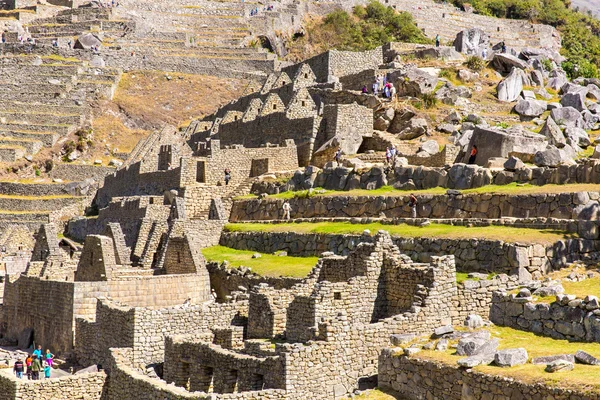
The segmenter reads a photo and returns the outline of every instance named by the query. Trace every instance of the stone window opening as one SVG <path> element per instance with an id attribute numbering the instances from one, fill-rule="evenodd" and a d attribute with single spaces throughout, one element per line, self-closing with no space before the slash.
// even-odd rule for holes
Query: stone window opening
<path id="1" fill-rule="evenodd" d="M 229 370 L 227 374 L 224 376 L 223 383 L 223 393 L 236 393 L 238 390 L 238 371 L 236 370 Z"/>
<path id="2" fill-rule="evenodd" d="M 273 110 L 277 110 L 277 104 L 273 104 Z"/>
<path id="3" fill-rule="evenodd" d="M 180 264 L 181 262 L 181 253 L 179 252 L 177 252 L 177 263 Z"/>
<path id="4" fill-rule="evenodd" d="M 234 117 L 234 121 L 237 121 L 238 120 L 238 116 L 236 114 Z"/>
<path id="5" fill-rule="evenodd" d="M 307 79 L 308 79 L 308 74 L 306 71 L 304 74 L 304 78 Z"/>
<path id="6" fill-rule="evenodd" d="M 251 378 L 250 386 L 250 390 L 253 391 L 260 391 L 264 389 L 264 376 L 260 374 L 253 374 Z"/>
<path id="7" fill-rule="evenodd" d="M 182 376 L 184 379 L 184 383 L 183 387 L 187 390 L 189 391 L 190 389 L 190 363 L 188 362 L 182 361 L 181 364 L 181 372 Z"/>
<path id="8" fill-rule="evenodd" d="M 342 296 L 341 292 L 334 292 L 334 300 L 342 300 Z"/>
<path id="9" fill-rule="evenodd" d="M 303 99 L 301 103 L 303 108 L 304 107 L 306 106 L 306 103 Z"/>
<path id="10" fill-rule="evenodd" d="M 500 27 L 497 27 L 497 32 L 500 32 Z"/>
<path id="11" fill-rule="evenodd" d="M 204 366 L 199 369 L 199 373 L 197 377 L 197 382 L 198 386 L 194 385 L 195 386 L 191 388 L 195 391 L 202 391 L 208 393 L 212 393 L 214 390 L 213 386 L 214 380 L 214 371 L 212 367 Z"/>
<path id="12" fill-rule="evenodd" d="M 149 202 L 149 204 L 154 204 L 154 198 L 150 197 Z"/>

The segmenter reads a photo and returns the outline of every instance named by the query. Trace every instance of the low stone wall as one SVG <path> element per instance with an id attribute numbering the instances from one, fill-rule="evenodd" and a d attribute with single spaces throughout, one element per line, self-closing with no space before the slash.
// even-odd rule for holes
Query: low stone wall
<path id="1" fill-rule="evenodd" d="M 487 193 L 481 193 L 450 195 L 436 195 L 426 194 L 418 195 L 417 216 L 424 218 L 500 218 L 504 217 L 527 218 L 591 219 L 600 208 L 598 201 L 600 192 L 577 192 L 571 193 L 515 195 Z M 343 195 L 329 196 L 315 196 L 307 198 L 293 198 L 289 200 L 292 209 L 291 218 L 313 218 L 317 217 L 334 218 L 339 217 L 362 218 L 366 217 L 411 218 L 408 193 L 406 196 L 347 196 Z M 230 222 L 280 219 L 283 214 L 282 207 L 284 199 L 266 199 L 235 200 L 230 217 Z"/>
<path id="2" fill-rule="evenodd" d="M 52 379 L 46 379 L 35 381 L 30 381 L 17 379 L 12 372 L 12 368 L 0 372 L 0 400 L 19 400 L 42 399 L 65 400 L 79 399 L 94 400 L 101 400 L 106 379 L 106 374 L 102 372 L 84 374 L 68 376 Z"/>
<path id="3" fill-rule="evenodd" d="M 513 379 L 476 372 L 469 369 L 462 369 L 457 366 L 445 364 L 435 361 L 422 360 L 395 354 L 393 349 L 384 349 L 379 357 L 378 384 L 381 388 L 392 390 L 408 400 L 432 399 L 437 400 L 493 399 L 497 400 L 526 399 L 542 399 L 565 400 L 579 399 L 594 400 L 600 399 L 599 394 L 550 387 L 542 384 L 529 384 Z"/>
<path id="4" fill-rule="evenodd" d="M 265 283 L 277 289 L 289 289 L 294 285 L 301 282 L 302 278 L 280 277 L 265 277 L 257 275 L 249 271 L 244 270 L 244 268 L 234 269 L 229 268 L 222 264 L 211 262 L 206 265 L 210 275 L 210 285 L 215 291 L 219 300 L 223 300 L 233 292 L 241 290 L 241 287 L 248 289 L 260 284 Z"/>
<path id="5" fill-rule="evenodd" d="M 496 292 L 493 296 L 490 314 L 490 320 L 496 324 L 532 332 L 557 339 L 566 339 L 574 341 L 600 342 L 600 308 L 597 301 L 587 302 L 581 299 L 569 300 L 565 298 L 561 301 L 556 301 L 550 304 L 540 303 L 534 303 L 531 298 L 519 298 L 514 295 L 500 292 Z"/>
<path id="6" fill-rule="evenodd" d="M 129 365 L 127 361 L 131 356 L 131 351 L 127 349 L 111 349 L 111 360 L 110 364 L 111 374 L 110 382 L 105 399 L 110 400 L 135 399 L 154 400 L 219 400 L 224 399 L 235 400 L 282 400 L 287 398 L 285 390 L 273 389 L 225 394 L 210 394 L 202 392 L 189 392 L 183 388 L 168 384 L 164 381 L 150 378 L 140 373 Z"/>
<path id="7" fill-rule="evenodd" d="M 496 275 L 493 279 L 475 280 L 468 280 L 461 283 L 463 284 L 457 284 L 457 297 L 452 299 L 454 313 L 453 314 L 453 325 L 462 325 L 469 314 L 477 314 L 486 319 L 489 317 L 492 304 L 493 293 L 497 291 L 509 291 L 519 287 L 519 275 Z"/>
<path id="8" fill-rule="evenodd" d="M 393 237 L 394 242 L 402 252 L 418 262 L 429 262 L 432 256 L 451 254 L 455 255 L 457 270 L 466 272 L 505 273 L 513 273 L 520 267 L 525 267 L 533 276 L 540 276 L 552 269 L 559 269 L 574 261 L 593 256 L 600 247 L 599 241 L 578 239 L 562 240 L 552 245 L 508 243 L 500 241 L 476 239 L 413 238 Z M 220 244 L 232 248 L 269 253 L 280 251 L 287 251 L 289 255 L 302 256 L 316 256 L 329 251 L 346 256 L 359 242 L 372 240 L 371 236 L 328 234 L 306 234 L 291 232 L 266 233 L 260 232 L 222 232 Z"/>
<path id="9" fill-rule="evenodd" d="M 69 181 L 80 181 L 91 178 L 98 182 L 99 182 L 101 186 L 105 176 L 114 172 L 115 172 L 115 168 L 111 167 L 106 167 L 86 165 L 58 164 L 57 163 L 49 173 L 49 177 Z"/>

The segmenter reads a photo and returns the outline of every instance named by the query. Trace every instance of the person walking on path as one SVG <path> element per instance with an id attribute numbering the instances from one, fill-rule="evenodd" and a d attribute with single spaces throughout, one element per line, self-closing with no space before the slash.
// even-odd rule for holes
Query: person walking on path
<path id="1" fill-rule="evenodd" d="M 41 345 L 38 345 L 36 350 L 34 350 L 32 354 L 35 358 L 36 356 L 39 357 L 41 359 L 43 354 L 42 347 Z"/>
<path id="2" fill-rule="evenodd" d="M 435 45 L 436 47 L 440 47 L 440 37 L 438 33 L 435 38 Z"/>
<path id="3" fill-rule="evenodd" d="M 473 145 L 468 162 L 468 164 L 475 164 L 475 162 L 478 150 L 476 145 Z"/>
<path id="4" fill-rule="evenodd" d="M 288 220 L 292 219 L 291 218 L 290 214 L 291 212 L 291 206 L 287 200 L 285 200 L 283 206 L 282 205 L 283 215 L 283 219 Z"/>
<path id="5" fill-rule="evenodd" d="M 44 375 L 45 379 L 50 379 L 51 377 L 51 369 L 52 371 L 51 364 L 47 362 L 46 362 L 43 369 L 44 371 Z"/>
<path id="6" fill-rule="evenodd" d="M 417 204 L 418 202 L 416 197 L 411 192 L 409 199 L 409 205 L 411 209 L 411 217 L 413 218 L 417 218 Z"/>
<path id="7" fill-rule="evenodd" d="M 339 166 L 341 160 L 342 152 L 341 148 L 338 148 L 338 149 L 335 154 L 335 160 Z"/>
<path id="8" fill-rule="evenodd" d="M 31 369 L 33 358 L 30 354 L 26 359 L 26 366 L 27 370 L 26 372 L 28 380 L 31 380 L 32 378 L 32 367 Z"/>
<path id="9" fill-rule="evenodd" d="M 391 158 L 392 158 L 391 153 L 391 151 L 389 147 L 386 147 L 385 158 L 386 156 L 386 163 L 389 164 L 390 164 Z"/>
<path id="10" fill-rule="evenodd" d="M 49 349 L 47 349 L 46 352 L 45 356 L 45 360 L 51 368 L 53 365 L 54 354 L 51 353 Z"/>
<path id="11" fill-rule="evenodd" d="M 18 379 L 22 379 L 23 377 L 24 366 L 24 362 L 20 360 L 17 360 L 14 365 L 13 370 L 15 374 Z"/>
<path id="12" fill-rule="evenodd" d="M 231 178 L 231 172 L 229 168 L 226 168 L 224 172 L 225 176 L 224 178 L 226 186 L 227 185 L 228 185 Z"/>
<path id="13" fill-rule="evenodd" d="M 39 380 L 39 374 L 41 370 L 42 372 L 42 366 L 40 360 L 41 359 L 36 356 L 34 356 L 31 367 L 32 371 L 32 380 Z"/>

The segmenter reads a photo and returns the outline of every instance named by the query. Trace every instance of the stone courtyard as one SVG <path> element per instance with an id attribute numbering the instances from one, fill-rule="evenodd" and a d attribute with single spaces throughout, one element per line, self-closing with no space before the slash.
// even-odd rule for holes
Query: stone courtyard
<path id="1" fill-rule="evenodd" d="M 419 29 L 430 39 L 441 36 L 444 46 L 390 42 L 359 53 L 332 49 L 298 62 L 284 60 L 290 38 L 302 33 L 307 20 L 360 4 L 356 2 L 281 1 L 263 9 L 242 1 L 179 0 L 175 1 L 120 0 L 117 5 L 96 1 L 0 1 L 2 36 L 0 64 L 0 166 L 23 176 L 15 181 L 0 180 L 0 400 L 41 398 L 106 400 L 137 399 L 376 399 L 384 393 L 395 399 L 600 399 L 600 95 L 599 79 L 569 79 L 562 68 L 561 39 L 557 29 L 527 21 L 492 18 L 431 1 L 384 0 L 384 6 L 411 13 Z M 159 70 L 167 81 L 195 75 L 243 80 L 240 97 L 177 126 L 164 124 L 124 152 L 105 139 L 102 159 L 90 160 L 96 107 L 119 96 L 124 77 Z M 12 372 L 16 361 L 25 359 L 38 345 L 56 355 L 50 379 L 20 379 Z M 389 98 L 373 91 L 373 83 L 383 78 L 394 88 Z M 484 51 L 483 67 L 477 72 L 468 63 Z"/>

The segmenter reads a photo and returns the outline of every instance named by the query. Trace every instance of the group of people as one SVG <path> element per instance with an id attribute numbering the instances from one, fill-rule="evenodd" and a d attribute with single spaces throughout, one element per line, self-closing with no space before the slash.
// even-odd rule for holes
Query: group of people
<path id="1" fill-rule="evenodd" d="M 13 371 L 18 379 L 23 379 L 24 375 L 26 376 L 28 380 L 40 380 L 40 373 L 43 372 L 45 379 L 51 378 L 52 368 L 54 361 L 54 355 L 47 348 L 45 355 L 42 351 L 42 346 L 38 346 L 36 350 L 24 360 L 17 360 L 13 367 Z"/>
<path id="2" fill-rule="evenodd" d="M 255 9 L 250 10 L 250 16 L 253 16 L 258 15 L 259 11 L 258 7 L 254 8 Z M 274 7 L 273 5 L 269 5 L 262 10 L 265 11 L 273 11 Z"/>
<path id="3" fill-rule="evenodd" d="M 396 89 L 392 82 L 388 81 L 386 74 L 376 77 L 373 83 L 371 88 L 373 94 L 377 96 L 381 93 L 384 97 L 390 99 L 394 99 L 396 95 Z M 362 93 L 367 94 L 369 93 L 366 84 L 362 88 Z"/>
<path id="4" fill-rule="evenodd" d="M 389 166 L 391 163 L 391 165 L 395 164 L 397 154 L 397 150 L 393 144 L 391 147 L 386 147 L 385 158 L 386 156 L 386 162 Z"/>

